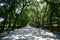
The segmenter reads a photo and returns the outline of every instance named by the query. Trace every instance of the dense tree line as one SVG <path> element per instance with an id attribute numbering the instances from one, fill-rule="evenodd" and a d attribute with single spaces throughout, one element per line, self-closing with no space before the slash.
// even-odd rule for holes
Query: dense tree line
<path id="1" fill-rule="evenodd" d="M 5 30 L 10 29 L 11 30 L 12 29 L 24 27 L 28 24 L 34 27 L 39 28 L 40 28 L 40 27 L 44 29 L 48 29 L 52 31 L 60 31 L 59 28 L 60 28 L 59 23 L 60 25 L 60 13 L 59 15 L 60 11 L 60 4 L 59 6 L 60 2 L 59 0 L 0 0 L 0 18 L 4 18 L 5 19 L 1 22 L 0 23 L 0 33 L 1 33 Z M 55 25 L 56 25 L 56 26 L 55 27 Z"/>

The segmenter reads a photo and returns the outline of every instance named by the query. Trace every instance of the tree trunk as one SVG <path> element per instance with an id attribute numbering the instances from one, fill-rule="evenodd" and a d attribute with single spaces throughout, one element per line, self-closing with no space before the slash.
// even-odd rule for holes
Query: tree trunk
<path id="1" fill-rule="evenodd" d="M 52 32 L 53 30 L 52 23 L 52 19 L 54 11 L 54 7 L 51 5 L 50 4 L 51 8 L 51 11 L 49 20 L 50 22 L 49 21 L 49 26 Z"/>
<path id="2" fill-rule="evenodd" d="M 1 24 L 3 24 L 1 30 L 1 34 L 4 30 L 7 19 L 7 15 L 6 15 L 3 23 Z"/>
<path id="3" fill-rule="evenodd" d="M 50 16 L 49 21 L 50 19 L 49 23 L 49 27 L 51 31 L 53 31 L 52 24 L 52 14 L 54 13 L 51 13 Z"/>
<path id="4" fill-rule="evenodd" d="M 11 28 L 11 23 L 12 13 L 10 13 L 9 18 L 9 24 L 8 28 Z"/>
<path id="5" fill-rule="evenodd" d="M 46 4 L 46 6 L 43 17 L 42 18 L 42 27 L 44 30 L 44 24 L 45 12 L 46 14 L 48 4 Z"/>
<path id="6" fill-rule="evenodd" d="M 44 17 L 43 15 L 42 22 L 42 27 L 44 30 Z"/>

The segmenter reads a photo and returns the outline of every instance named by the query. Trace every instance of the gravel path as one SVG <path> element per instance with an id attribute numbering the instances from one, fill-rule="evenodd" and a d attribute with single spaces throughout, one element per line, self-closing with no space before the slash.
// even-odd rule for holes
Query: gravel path
<path id="1" fill-rule="evenodd" d="M 2 37 L 0 37 L 0 40 L 59 40 L 60 38 L 60 34 L 58 35 L 51 32 L 45 31 L 40 28 L 40 29 L 35 28 L 30 26 L 26 26 L 28 27 L 24 27 L 20 29 L 16 29 L 13 31 L 8 32 L 8 34 L 6 36 Z"/>

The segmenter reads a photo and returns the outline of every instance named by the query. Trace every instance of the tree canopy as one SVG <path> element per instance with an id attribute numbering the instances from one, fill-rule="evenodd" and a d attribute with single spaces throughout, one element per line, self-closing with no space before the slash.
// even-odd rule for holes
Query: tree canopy
<path id="1" fill-rule="evenodd" d="M 0 18 L 4 18 L 5 19 L 1 22 L 0 23 L 0 29 L 2 33 L 4 30 L 11 29 L 19 28 L 24 27 L 28 24 L 37 28 L 50 29 L 48 30 L 55 31 L 60 31 L 59 28 L 60 28 L 59 23 L 60 25 L 60 0 L 0 0 Z"/>

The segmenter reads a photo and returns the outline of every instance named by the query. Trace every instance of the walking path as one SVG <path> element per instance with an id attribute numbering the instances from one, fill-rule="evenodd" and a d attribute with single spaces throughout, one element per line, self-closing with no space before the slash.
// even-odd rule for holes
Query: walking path
<path id="1" fill-rule="evenodd" d="M 6 36 L 2 37 L 0 37 L 0 40 L 59 40 L 60 38 L 60 34 L 56 34 L 51 32 L 46 31 L 40 28 L 40 29 L 35 28 L 30 26 L 25 26 L 27 27 L 24 27 L 20 29 L 16 29 L 13 31 L 8 32 L 8 34 Z"/>

